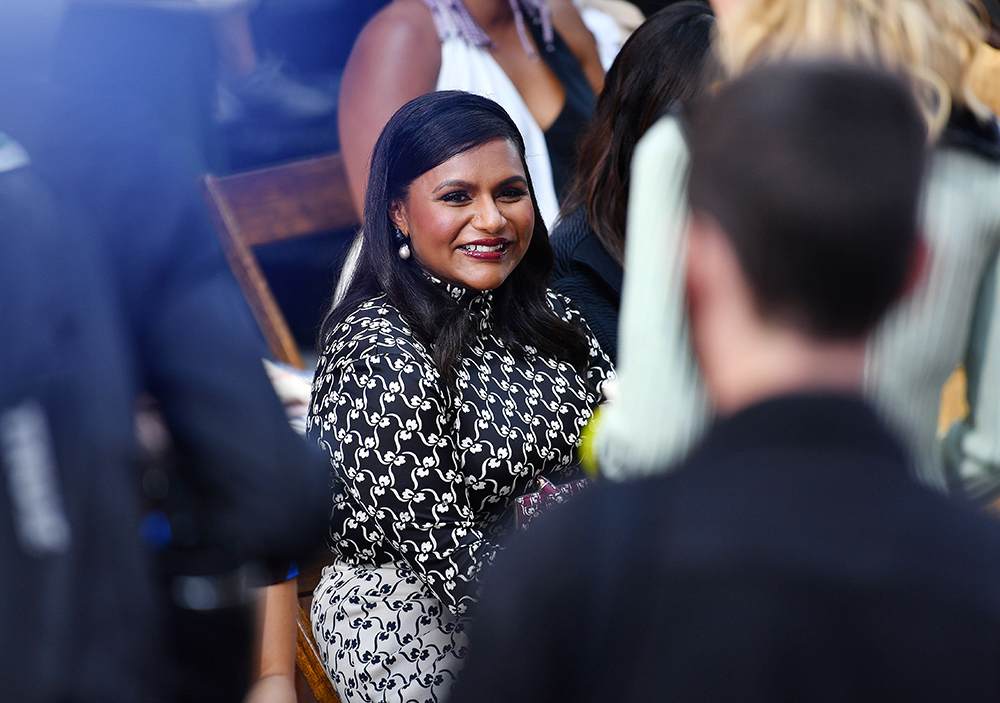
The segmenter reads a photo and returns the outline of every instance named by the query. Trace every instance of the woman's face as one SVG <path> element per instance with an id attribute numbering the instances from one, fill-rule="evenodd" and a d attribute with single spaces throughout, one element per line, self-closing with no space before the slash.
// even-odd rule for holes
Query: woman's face
<path id="1" fill-rule="evenodd" d="M 525 171 L 515 145 L 507 139 L 498 138 L 459 154 L 417 178 L 411 185 L 406 202 L 394 204 L 391 214 L 394 223 L 409 238 L 412 255 L 425 270 L 444 281 L 470 289 L 489 290 L 500 286 L 522 259 L 529 245 L 535 221 L 533 202 L 529 193 Z"/>

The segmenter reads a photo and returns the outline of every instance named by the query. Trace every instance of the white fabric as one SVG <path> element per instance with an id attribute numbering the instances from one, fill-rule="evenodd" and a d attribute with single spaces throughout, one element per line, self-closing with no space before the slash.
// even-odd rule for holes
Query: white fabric
<path id="1" fill-rule="evenodd" d="M 30 159 L 27 153 L 20 144 L 10 137 L 0 131 L 0 172 L 11 171 L 29 165 Z"/>
<path id="2" fill-rule="evenodd" d="M 338 698 L 345 703 L 444 703 L 449 697 L 466 655 L 468 644 L 465 620 L 452 614 L 415 574 L 395 566 L 352 566 L 339 562 L 324 568 L 321 579 L 314 592 L 310 619 L 315 639 L 325 668 L 330 674 Z"/>
<path id="3" fill-rule="evenodd" d="M 708 419 L 708 403 L 697 365 L 691 351 L 684 300 L 684 234 L 687 222 L 686 185 L 689 160 L 679 121 L 665 117 L 648 130 L 634 151 L 628 213 L 625 258 L 626 262 L 619 321 L 617 370 L 621 399 L 604 407 L 594 439 L 594 448 L 603 475 L 616 481 L 659 473 L 682 458 L 703 433 Z"/>
<path id="4" fill-rule="evenodd" d="M 592 8 L 585 8 L 580 10 L 581 17 L 585 25 L 595 39 L 600 61 L 605 72 L 609 70 L 628 35 L 623 34 L 615 20 L 609 15 L 599 10 Z"/>
<path id="5" fill-rule="evenodd" d="M 615 22 L 621 36 L 622 44 L 646 19 L 642 11 L 632 3 L 625 0 L 573 0 L 573 4 L 585 19 L 584 12 L 588 10 L 596 10 L 609 17 Z"/>
<path id="6" fill-rule="evenodd" d="M 557 216 L 559 207 L 554 186 L 550 161 L 545 136 L 513 83 L 487 49 L 470 45 L 462 39 L 454 25 L 445 14 L 434 14 L 439 36 L 443 37 L 441 48 L 441 67 L 435 90 L 462 90 L 487 97 L 499 103 L 509 114 L 524 138 L 527 163 L 540 212 L 547 227 L 551 229 Z"/>

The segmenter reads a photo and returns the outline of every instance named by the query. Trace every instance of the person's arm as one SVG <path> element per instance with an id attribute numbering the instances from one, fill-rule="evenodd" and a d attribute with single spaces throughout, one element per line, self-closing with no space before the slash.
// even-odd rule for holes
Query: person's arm
<path id="1" fill-rule="evenodd" d="M 462 614 L 473 601 L 479 569 L 495 550 L 476 521 L 465 487 L 465 476 L 458 463 L 451 408 L 436 371 L 408 355 L 377 349 L 344 365 L 320 369 L 309 422 L 310 431 L 329 452 L 335 473 L 347 495 L 342 498 L 361 512 L 360 526 L 386 542 L 454 613 Z"/>
<path id="2" fill-rule="evenodd" d="M 686 453 L 703 432 L 709 416 L 705 392 L 688 336 L 684 276 L 684 247 L 687 212 L 686 182 L 689 158 L 677 118 L 668 117 L 655 124 L 640 141 L 633 158 L 626 243 L 625 270 L 619 321 L 617 368 L 620 399 L 604 408 L 595 432 L 594 449 L 603 475 L 617 480 L 666 471 Z"/>
<path id="3" fill-rule="evenodd" d="M 968 346 L 964 360 L 968 390 L 969 416 L 951 426 L 946 436 L 943 455 L 948 469 L 954 477 L 960 478 L 968 495 L 974 499 L 995 494 L 1000 482 L 1000 298 L 1000 258 L 996 258 L 988 268 L 973 315 Z"/>
<path id="4" fill-rule="evenodd" d="M 995 496 L 1000 485 L 1000 297 L 1000 200 L 994 196 L 1000 189 L 1000 167 L 963 151 L 941 148 L 935 152 L 926 188 L 922 225 L 932 256 L 921 313 L 939 324 L 951 325 L 945 333 L 935 332 L 944 339 L 952 339 L 958 334 L 964 335 L 963 358 L 967 382 L 968 416 L 948 428 L 940 453 L 945 474 L 928 460 L 917 463 L 918 476 L 928 484 L 946 491 L 952 479 L 962 487 L 970 498 L 979 501 Z M 962 308 L 967 302 L 964 296 L 976 292 L 970 317 L 966 319 Z M 934 419 L 939 419 L 940 388 L 934 388 Z M 929 334 L 921 328 L 915 341 L 925 346 L 931 343 Z M 888 400 L 911 399 L 919 396 L 893 394 Z M 891 364 L 891 359 L 876 359 L 876 369 Z M 942 342 L 941 350 L 954 348 Z M 932 303 L 941 311 L 935 314 Z M 908 312 L 907 321 L 915 316 Z"/>
<path id="5" fill-rule="evenodd" d="M 552 13 L 553 26 L 579 61 L 587 78 L 596 94 L 600 94 L 603 88 L 605 72 L 601 63 L 595 39 L 585 25 L 579 12 L 570 0 L 549 0 L 549 7 Z"/>
<path id="6" fill-rule="evenodd" d="M 296 703 L 295 681 L 297 622 L 297 579 L 291 578 L 283 582 L 262 589 L 257 602 L 257 663 L 256 680 L 243 703 Z"/>
<path id="7" fill-rule="evenodd" d="M 440 44 L 430 11 L 420 0 L 412 2 L 393 2 L 373 17 L 363 29 L 352 50 L 343 74 L 338 104 L 338 128 L 340 143 L 352 196 L 358 213 L 362 213 L 371 154 L 380 132 L 396 110 L 411 99 L 435 90 L 441 63 Z"/>
<path id="8" fill-rule="evenodd" d="M 143 341 L 150 391 L 156 397 L 182 459 L 180 466 L 186 484 L 200 497 L 199 510 L 204 527 L 201 534 L 205 544 L 217 545 L 244 559 L 268 558 L 287 559 L 310 553 L 321 540 L 329 514 L 328 474 L 321 454 L 290 428 L 285 413 L 263 369 L 261 352 L 244 303 L 231 277 L 209 274 L 169 288 L 151 312 Z"/>

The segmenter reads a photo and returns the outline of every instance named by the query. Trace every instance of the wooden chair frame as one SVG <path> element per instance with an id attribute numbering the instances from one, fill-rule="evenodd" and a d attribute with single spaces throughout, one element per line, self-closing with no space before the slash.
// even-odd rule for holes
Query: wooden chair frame
<path id="1" fill-rule="evenodd" d="M 202 192 L 230 265 L 276 360 L 303 368 L 301 355 L 253 251 L 253 247 L 289 239 L 338 230 L 357 224 L 358 220 L 350 194 L 341 154 L 333 153 L 277 166 L 221 177 L 209 174 L 201 177 Z"/>
<path id="2" fill-rule="evenodd" d="M 202 193 L 231 268 L 247 300 L 266 341 L 275 359 L 299 368 L 305 367 L 298 348 L 253 251 L 254 247 L 279 241 L 342 229 L 357 223 L 341 155 L 333 153 L 277 166 L 221 177 L 209 174 L 200 179 Z M 308 601 L 323 564 L 304 565 L 298 584 L 299 596 L 296 662 L 299 671 L 318 703 L 340 703 L 322 663 L 303 601 Z"/>

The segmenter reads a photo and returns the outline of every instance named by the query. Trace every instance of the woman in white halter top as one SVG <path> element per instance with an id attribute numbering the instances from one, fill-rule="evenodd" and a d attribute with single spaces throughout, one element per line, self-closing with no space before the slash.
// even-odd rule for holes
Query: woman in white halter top
<path id="1" fill-rule="evenodd" d="M 594 96 L 603 87 L 603 72 L 594 39 L 569 0 L 394 0 L 370 20 L 358 38 L 343 75 L 338 114 L 340 141 L 354 203 L 362 211 L 370 153 L 379 133 L 394 111 L 414 97 L 437 90 L 460 89 L 490 97 L 506 109 L 525 138 L 529 169 L 543 220 L 551 227 L 558 211 L 557 187 L 568 159 L 552 153 L 556 150 L 572 152 L 572 128 L 588 119 Z M 551 54 L 562 50 L 567 55 L 553 62 Z"/>

